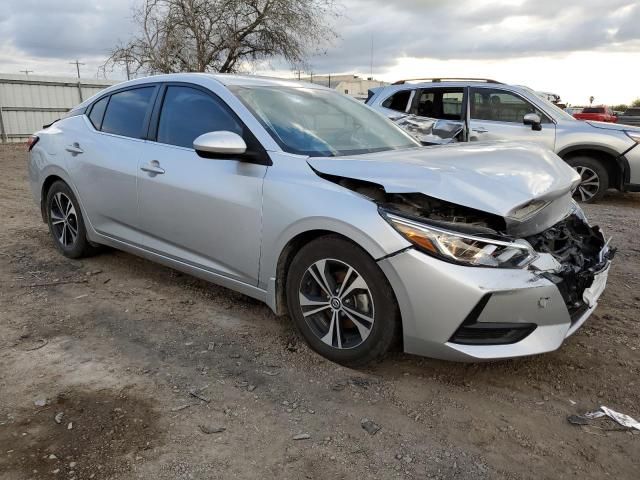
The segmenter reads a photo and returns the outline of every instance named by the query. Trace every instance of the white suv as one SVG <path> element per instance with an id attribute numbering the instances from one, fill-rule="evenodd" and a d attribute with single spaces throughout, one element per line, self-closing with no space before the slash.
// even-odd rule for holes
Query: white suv
<path id="1" fill-rule="evenodd" d="M 505 140 L 538 143 L 552 150 L 578 171 L 583 181 L 574 193 L 577 200 L 588 202 L 601 198 L 609 187 L 624 191 L 640 191 L 640 128 L 626 125 L 577 120 L 527 87 L 508 85 L 489 79 L 440 79 L 402 80 L 391 85 L 370 90 L 367 104 L 386 115 L 415 136 L 424 144 L 438 144 L 459 141 L 482 141 Z"/>

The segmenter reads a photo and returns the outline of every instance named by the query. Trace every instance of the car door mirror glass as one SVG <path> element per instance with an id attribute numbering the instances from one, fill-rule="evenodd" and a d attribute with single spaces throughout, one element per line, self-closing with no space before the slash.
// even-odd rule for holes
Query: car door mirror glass
<path id="1" fill-rule="evenodd" d="M 529 125 L 531 126 L 533 130 L 541 130 L 541 126 L 542 120 L 540 116 L 538 114 L 534 113 L 527 113 L 523 118 L 523 122 L 525 125 Z"/>
<path id="2" fill-rule="evenodd" d="M 209 157 L 219 155 L 223 156 L 234 155 L 241 155 L 245 154 L 247 150 L 247 146 L 243 138 L 239 135 L 233 132 L 227 131 L 217 131 L 203 134 L 196 138 L 193 142 L 193 147 L 200 156 Z"/>

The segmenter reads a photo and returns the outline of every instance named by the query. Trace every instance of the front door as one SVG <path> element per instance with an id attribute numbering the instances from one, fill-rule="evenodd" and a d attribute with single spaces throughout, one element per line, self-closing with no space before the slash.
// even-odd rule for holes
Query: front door
<path id="1" fill-rule="evenodd" d="M 145 153 L 138 166 L 138 186 L 140 225 L 142 242 L 145 247 L 194 266 L 257 286 L 261 234 L 262 206 L 262 185 L 267 167 L 239 161 L 231 158 L 202 158 L 192 149 L 193 140 L 203 133 L 215 131 L 231 131 L 245 136 L 246 128 L 224 102 L 209 92 L 196 87 L 181 85 L 170 85 L 164 88 L 162 105 L 157 122 L 156 142 L 148 142 Z"/>
<path id="2" fill-rule="evenodd" d="M 469 141 L 482 141 L 505 140 L 520 142 L 534 142 L 552 150 L 555 150 L 555 123 L 532 104 L 522 97 L 514 93 L 497 88 L 474 87 L 470 89 L 470 122 Z M 542 120 L 541 130 L 535 130 L 529 125 L 523 124 L 523 117 L 529 113 L 537 113 Z"/>

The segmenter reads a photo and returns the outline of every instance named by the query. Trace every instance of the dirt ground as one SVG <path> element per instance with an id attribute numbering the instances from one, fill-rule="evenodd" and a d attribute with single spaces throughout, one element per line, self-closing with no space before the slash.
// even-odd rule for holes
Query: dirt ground
<path id="1" fill-rule="evenodd" d="M 339 367 L 311 352 L 296 336 L 287 318 L 276 318 L 267 307 L 251 299 L 113 249 L 88 260 L 72 261 L 57 253 L 28 190 L 24 146 L 0 148 L 0 205 L 3 213 L 0 231 L 0 479 L 254 479 L 394 478 L 489 479 L 640 478 L 640 432 L 626 430 L 603 418 L 583 427 L 570 424 L 566 416 L 592 411 L 602 404 L 640 420 L 640 195 L 610 193 L 600 204 L 585 207 L 592 221 L 604 226 L 619 249 L 601 305 L 589 321 L 556 352 L 532 358 L 481 364 L 455 364 L 396 353 L 371 369 L 357 371 Z M 363 418 L 371 420 L 381 429 L 372 435 L 362 427 Z"/>

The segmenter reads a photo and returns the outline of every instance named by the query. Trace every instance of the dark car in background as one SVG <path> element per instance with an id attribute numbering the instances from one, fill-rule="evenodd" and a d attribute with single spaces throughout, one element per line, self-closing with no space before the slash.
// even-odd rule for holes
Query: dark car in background
<path id="1" fill-rule="evenodd" d="M 622 114 L 618 118 L 618 123 L 626 125 L 640 126 L 640 107 L 632 107 L 628 109 Z"/>

